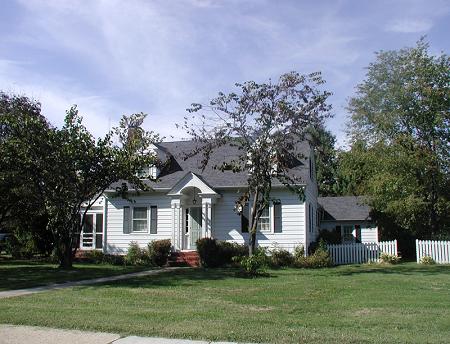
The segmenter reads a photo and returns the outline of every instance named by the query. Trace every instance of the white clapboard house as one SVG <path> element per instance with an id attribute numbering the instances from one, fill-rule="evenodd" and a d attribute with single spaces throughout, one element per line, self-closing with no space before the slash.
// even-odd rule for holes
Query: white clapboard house
<path id="1" fill-rule="evenodd" d="M 157 182 L 145 181 L 151 190 L 134 194 L 130 189 L 131 202 L 116 196 L 116 184 L 111 186 L 88 213 L 81 236 L 80 249 L 100 249 L 109 254 L 125 254 L 132 240 L 144 248 L 152 240 L 171 239 L 174 251 L 186 251 L 195 250 L 197 238 L 210 237 L 226 241 L 241 243 L 248 242 L 248 209 L 244 209 L 241 216 L 235 212 L 235 201 L 246 188 L 247 172 L 235 173 L 231 170 L 222 172 L 213 167 L 225 161 L 232 161 L 238 154 L 238 148 L 231 146 L 224 146 L 216 150 L 210 158 L 207 167 L 203 171 L 199 168 L 201 156 L 195 156 L 184 160 L 185 153 L 190 152 L 194 149 L 196 143 L 189 141 L 159 143 L 153 148 L 161 160 L 167 161 L 162 170 L 153 167 L 149 168 L 149 173 L 159 178 Z M 378 232 L 374 223 L 370 220 L 368 207 L 362 204 L 360 199 L 353 197 L 318 198 L 314 159 L 310 145 L 306 142 L 298 142 L 297 149 L 304 157 L 300 160 L 293 162 L 290 173 L 301 180 L 305 191 L 305 199 L 303 200 L 283 186 L 274 177 L 271 197 L 275 200 L 266 209 L 259 222 L 257 240 L 258 246 L 284 248 L 292 251 L 298 244 L 306 247 L 315 240 L 320 228 L 340 231 L 344 242 L 378 241 Z"/>

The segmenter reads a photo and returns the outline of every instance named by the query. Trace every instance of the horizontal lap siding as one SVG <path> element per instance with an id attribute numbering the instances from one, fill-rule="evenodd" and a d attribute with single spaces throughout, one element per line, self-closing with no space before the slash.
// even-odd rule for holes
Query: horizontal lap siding
<path id="1" fill-rule="evenodd" d="M 142 247 L 146 247 L 151 240 L 172 239 L 172 213 L 170 199 L 165 195 L 159 194 L 134 197 L 135 203 L 131 203 L 126 200 L 118 198 L 113 198 L 108 200 L 107 211 L 107 246 L 106 248 L 108 253 L 126 253 L 131 241 L 136 241 Z M 143 233 L 137 233 L 123 234 L 123 206 L 139 206 L 141 205 L 148 206 L 158 206 L 157 229 L 157 234 Z"/>
<path id="2" fill-rule="evenodd" d="M 296 195 L 288 191 L 274 191 L 270 196 L 281 200 L 282 210 L 282 233 L 258 232 L 257 239 L 258 245 L 266 247 L 272 247 L 276 245 L 281 248 L 293 250 L 295 246 L 304 243 L 304 225 L 305 221 L 304 206 Z M 239 196 L 237 192 L 225 191 L 221 192 L 222 196 L 213 207 L 214 216 L 213 225 L 213 235 L 216 239 L 240 243 L 244 243 L 248 241 L 248 233 L 241 233 L 241 221 L 240 216 L 236 214 L 234 210 L 235 202 Z"/>
<path id="3" fill-rule="evenodd" d="M 328 222 L 322 222 L 320 226 L 322 230 L 325 229 L 330 231 L 334 230 L 337 225 L 342 227 L 348 225 L 359 225 L 361 228 L 361 243 L 371 243 L 379 241 L 378 234 L 378 229 L 373 223 L 371 224 L 365 221 L 332 221 Z"/>

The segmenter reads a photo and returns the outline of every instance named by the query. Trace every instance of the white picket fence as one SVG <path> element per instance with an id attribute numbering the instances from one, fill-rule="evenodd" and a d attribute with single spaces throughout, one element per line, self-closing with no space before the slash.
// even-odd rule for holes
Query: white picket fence
<path id="1" fill-rule="evenodd" d="M 398 255 L 397 246 L 397 240 L 392 241 L 388 241 L 375 243 L 355 243 L 345 244 L 327 245 L 328 250 L 335 265 L 350 264 L 356 264 L 365 263 L 378 260 L 381 253 L 387 253 L 393 255 Z"/>
<path id="2" fill-rule="evenodd" d="M 444 241 L 422 240 L 416 240 L 416 251 L 417 263 L 419 263 L 422 257 L 428 256 L 432 257 L 435 262 L 441 264 L 450 264 L 450 241 Z"/>

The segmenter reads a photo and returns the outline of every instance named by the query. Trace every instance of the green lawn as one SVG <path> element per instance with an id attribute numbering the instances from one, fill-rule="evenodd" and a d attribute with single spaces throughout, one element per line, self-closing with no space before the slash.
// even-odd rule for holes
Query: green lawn
<path id="1" fill-rule="evenodd" d="M 137 335 L 248 342 L 309 343 L 450 343 L 450 266 L 418 266 L 414 262 L 391 267 L 370 265 L 348 266 L 317 270 L 271 270 L 271 277 L 252 279 L 237 278 L 232 270 L 214 270 L 190 269 L 100 285 L 80 287 L 15 298 L 0 300 L 0 323 L 8 323 L 94 330 Z"/>
<path id="2" fill-rule="evenodd" d="M 57 283 L 102 277 L 127 273 L 142 270 L 142 268 L 91 264 L 75 264 L 73 269 L 69 270 L 65 270 L 59 269 L 55 264 L 47 264 L 40 262 L 16 261 L 0 259 L 0 291 L 26 288 L 50 284 L 51 283 Z"/>

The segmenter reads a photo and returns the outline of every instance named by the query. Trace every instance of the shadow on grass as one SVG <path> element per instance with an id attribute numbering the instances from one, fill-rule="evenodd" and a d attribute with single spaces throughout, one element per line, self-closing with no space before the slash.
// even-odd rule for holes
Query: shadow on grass
<path id="1" fill-rule="evenodd" d="M 413 275 L 421 274 L 422 275 L 427 275 L 450 274 L 450 265 L 428 265 L 426 266 L 413 263 L 405 263 L 407 264 L 389 265 L 362 265 L 342 266 L 336 267 L 334 273 L 337 275 L 348 276 L 358 274 L 374 273 L 383 274 Z"/>
<path id="2" fill-rule="evenodd" d="M 235 268 L 216 268 L 212 269 L 200 268 L 181 268 L 183 269 L 176 270 L 164 271 L 158 274 L 128 279 L 124 280 L 114 281 L 97 284 L 105 287 L 132 288 L 147 288 L 170 287 L 174 287 L 181 286 L 186 287 L 195 286 L 197 283 L 205 281 L 212 281 L 232 279 L 259 279 L 276 278 L 277 276 L 273 274 L 270 274 L 254 277 L 243 276 L 239 274 L 239 270 Z"/>
<path id="3" fill-rule="evenodd" d="M 57 265 L 39 262 L 40 261 L 27 261 L 9 260 L 0 262 L 0 291 L 7 290 L 12 290 L 35 287 L 57 283 L 82 280 L 128 273 L 138 271 L 143 269 L 131 267 L 120 267 L 107 265 L 87 264 L 76 264 L 73 269 L 59 269 Z"/>

